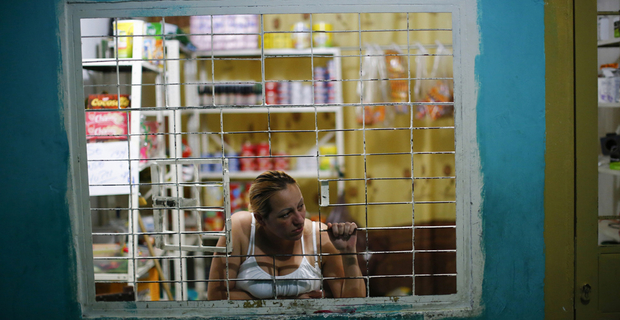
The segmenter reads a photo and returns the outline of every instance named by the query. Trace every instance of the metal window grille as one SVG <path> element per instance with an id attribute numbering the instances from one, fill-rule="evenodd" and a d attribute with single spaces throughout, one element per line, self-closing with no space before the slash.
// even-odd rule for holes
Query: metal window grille
<path id="1" fill-rule="evenodd" d="M 467 175 L 457 177 L 463 156 L 458 150 L 459 90 L 453 71 L 459 58 L 454 50 L 456 11 L 431 10 L 427 12 L 357 12 L 300 14 L 204 15 L 190 17 L 164 16 L 128 20 L 112 16 L 94 20 L 108 22 L 112 32 L 88 33 L 88 19 L 82 19 L 81 42 L 97 42 L 97 56 L 83 59 L 83 92 L 87 103 L 85 114 L 93 251 L 94 287 L 95 300 L 178 301 L 205 300 L 209 265 L 217 251 L 221 260 L 231 257 L 230 216 L 248 204 L 243 195 L 252 179 L 265 169 L 283 169 L 299 181 L 310 218 L 320 221 L 345 217 L 358 222 L 358 258 L 366 286 L 367 300 L 347 299 L 352 304 L 388 301 L 396 296 L 412 302 L 462 303 L 471 280 L 466 275 L 467 245 L 458 211 L 466 211 L 458 193 Z M 192 32 L 166 30 L 178 21 L 195 21 Z M 111 287 L 131 287 L 131 294 L 109 294 Z M 345 312 L 329 303 L 325 308 L 309 303 L 320 311 Z M 215 247 L 215 238 L 226 237 L 226 247 Z M 191 39 L 198 50 L 188 50 L 186 39 Z M 327 254 L 305 254 L 321 261 Z M 396 19 L 388 28 L 382 19 Z M 203 304 L 220 307 L 216 301 Z M 226 278 L 225 283 L 241 279 Z"/>

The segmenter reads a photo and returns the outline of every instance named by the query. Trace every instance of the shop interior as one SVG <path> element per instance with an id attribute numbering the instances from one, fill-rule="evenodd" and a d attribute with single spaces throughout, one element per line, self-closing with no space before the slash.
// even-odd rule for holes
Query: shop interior
<path id="1" fill-rule="evenodd" d="M 253 179 L 264 170 L 285 170 L 298 181 L 306 202 L 308 218 L 315 221 L 355 221 L 358 226 L 358 246 L 360 268 L 367 281 L 369 297 L 416 295 L 447 295 L 456 293 L 457 276 L 457 173 L 455 133 L 454 65 L 452 17 L 449 12 L 363 13 L 125 17 L 81 20 L 82 59 L 93 251 L 94 283 L 98 301 L 126 301 L 205 300 L 210 259 L 215 241 L 227 231 L 227 219 L 237 211 L 248 210 L 247 192 Z"/>

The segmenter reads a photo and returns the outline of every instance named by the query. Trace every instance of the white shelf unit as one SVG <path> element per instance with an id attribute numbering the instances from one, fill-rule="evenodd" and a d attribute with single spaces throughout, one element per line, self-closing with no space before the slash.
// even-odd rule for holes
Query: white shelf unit
<path id="1" fill-rule="evenodd" d="M 180 85 L 167 85 L 163 86 L 160 84 L 176 84 L 180 83 L 179 62 L 179 42 L 175 40 L 169 40 L 165 42 L 166 58 L 165 72 L 163 66 L 150 63 L 139 58 L 129 59 L 106 58 L 100 59 L 84 59 L 82 63 L 83 69 L 106 73 L 113 73 L 117 72 L 130 73 L 131 85 L 130 94 L 132 107 L 138 110 L 132 110 L 128 128 L 131 134 L 140 133 L 140 128 L 142 117 L 155 117 L 157 122 L 162 124 L 167 120 L 169 128 L 181 128 L 181 115 L 177 110 L 156 111 L 152 110 L 146 111 L 139 110 L 142 106 L 142 89 L 144 74 L 148 72 L 156 73 L 156 107 L 160 108 L 167 107 L 180 107 Z M 127 273 L 95 273 L 95 281 L 116 281 L 132 283 L 147 273 L 154 265 L 153 260 L 148 260 L 144 266 L 134 266 L 135 260 L 128 259 Z M 130 176 L 139 176 L 139 172 L 149 168 L 151 162 L 145 162 L 135 166 L 133 160 L 139 158 L 141 136 L 129 136 L 129 153 L 131 160 Z M 129 232 L 133 234 L 140 232 L 138 221 L 139 198 L 140 194 L 136 185 L 126 196 L 130 196 L 129 209 L 133 212 L 129 215 L 128 228 Z M 143 37 L 134 36 L 132 57 L 142 57 Z M 133 235 L 127 238 L 128 257 L 133 257 L 138 250 Z M 180 145 L 180 135 L 169 134 L 170 145 Z M 181 158 L 181 150 L 171 150 L 171 157 Z M 158 155 L 151 156 L 162 158 L 166 156 L 164 148 L 160 148 Z M 162 136 L 157 136 L 161 141 L 160 146 L 164 145 Z"/>
<path id="2" fill-rule="evenodd" d="M 334 106 L 329 105 L 309 106 L 281 106 L 277 105 L 243 106 L 215 106 L 184 111 L 192 117 L 199 119 L 201 114 L 232 114 L 285 113 L 333 113 L 335 117 L 335 143 L 338 154 L 344 154 L 344 134 L 342 130 L 344 126 L 343 110 L 341 106 L 343 99 L 342 91 L 341 50 L 336 47 L 329 48 L 295 49 L 251 49 L 224 51 L 194 52 L 191 60 L 185 63 L 185 83 L 198 83 L 198 68 L 196 62 L 198 58 L 239 57 L 305 57 L 309 58 L 316 57 L 331 57 L 334 62 L 334 77 L 335 97 Z M 337 178 L 337 173 L 325 171 L 310 171 L 288 170 L 292 177 L 306 179 L 315 178 Z M 240 180 L 252 179 L 262 172 L 254 171 L 230 171 L 230 178 Z M 186 90 L 185 95 L 188 106 L 200 106 L 200 101 L 197 90 Z M 200 143 L 196 136 L 188 138 L 190 147 L 194 150 L 200 150 Z M 188 129 L 196 133 L 199 129 L 199 121 L 188 120 L 188 124 L 193 122 L 194 126 Z M 204 173 L 201 175 L 206 179 L 216 178 L 216 174 Z M 344 160 L 339 156 L 338 163 L 339 169 L 344 170 Z M 339 181 L 338 187 L 341 191 L 344 185 Z"/>
<path id="3" fill-rule="evenodd" d="M 613 38 L 615 39 L 603 40 L 599 40 L 597 43 L 598 47 L 608 47 L 619 46 L 620 44 L 620 38 Z"/>
<path id="4" fill-rule="evenodd" d="M 620 103 L 600 103 L 597 105 L 601 108 L 620 108 Z"/>

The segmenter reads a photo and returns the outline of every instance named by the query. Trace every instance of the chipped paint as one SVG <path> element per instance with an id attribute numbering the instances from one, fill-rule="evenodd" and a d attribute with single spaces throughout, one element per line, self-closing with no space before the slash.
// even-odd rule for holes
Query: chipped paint
<path id="1" fill-rule="evenodd" d="M 251 300 L 243 302 L 243 306 L 245 308 L 257 308 L 265 306 L 263 300 Z"/>

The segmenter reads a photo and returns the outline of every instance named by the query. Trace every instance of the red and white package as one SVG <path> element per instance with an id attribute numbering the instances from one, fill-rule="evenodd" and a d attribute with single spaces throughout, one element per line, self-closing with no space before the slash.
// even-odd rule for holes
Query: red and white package
<path id="1" fill-rule="evenodd" d="M 255 146 L 251 142 L 247 142 L 243 144 L 240 156 L 241 156 L 240 161 L 239 159 L 241 171 L 254 171 L 257 169 L 256 158 L 252 158 L 256 156 Z"/>
<path id="2" fill-rule="evenodd" d="M 258 157 L 257 163 L 258 169 L 259 171 L 272 170 L 273 168 L 273 162 L 270 156 L 269 147 L 269 143 L 267 142 L 262 142 L 258 144 L 256 153 L 259 158 Z"/>
<path id="3" fill-rule="evenodd" d="M 289 155 L 284 152 L 278 152 L 276 155 L 278 156 L 274 158 L 274 168 L 275 170 L 286 171 L 290 169 L 290 158 L 286 157 Z"/>
<path id="4" fill-rule="evenodd" d="M 112 139 L 123 140 L 127 140 L 128 128 L 128 118 L 126 113 L 121 111 L 105 111 L 101 112 L 86 112 L 86 133 L 88 141 L 97 140 L 108 140 Z"/>
<path id="5" fill-rule="evenodd" d="M 86 111 L 86 133 L 88 141 L 97 140 L 108 140 L 112 139 L 119 140 L 126 140 L 128 132 L 129 114 L 124 111 L 95 111 L 97 112 Z M 112 94 L 94 94 L 88 96 L 88 104 L 87 109 L 95 109 L 106 110 L 115 109 L 117 110 L 126 108 L 130 106 L 131 102 L 129 95 L 120 95 L 120 100 L 118 95 Z"/>

